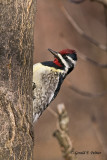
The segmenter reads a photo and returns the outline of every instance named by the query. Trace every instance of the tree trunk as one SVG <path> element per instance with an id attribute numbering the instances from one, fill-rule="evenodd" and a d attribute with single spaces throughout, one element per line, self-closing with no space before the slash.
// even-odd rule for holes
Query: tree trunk
<path id="1" fill-rule="evenodd" d="M 0 12 L 1 16 L 0 21 L 1 25 L 0 28 L 0 59 L 0 160 L 32 160 L 32 149 L 33 145 L 32 134 L 32 80 L 33 55 L 33 35 L 35 6 L 36 6 L 35 0 L 0 0 Z"/>

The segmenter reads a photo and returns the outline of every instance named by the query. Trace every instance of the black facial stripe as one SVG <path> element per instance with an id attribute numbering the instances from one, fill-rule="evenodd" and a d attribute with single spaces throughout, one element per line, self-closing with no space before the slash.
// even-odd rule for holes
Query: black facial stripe
<path id="1" fill-rule="evenodd" d="M 63 67 L 65 65 L 63 64 L 61 59 L 59 57 L 57 58 L 59 62 Z M 63 57 L 62 56 L 62 58 L 63 58 Z"/>
<path id="2" fill-rule="evenodd" d="M 74 66 L 73 63 L 71 69 L 70 67 L 67 73 L 68 74 L 73 70 Z"/>
<path id="3" fill-rule="evenodd" d="M 70 57 L 74 60 L 77 61 L 77 56 L 74 52 L 73 54 L 66 54 L 65 57 L 66 55 Z M 63 57 L 64 57 L 64 56 L 63 55 Z"/>
<path id="4" fill-rule="evenodd" d="M 53 67 L 57 69 L 62 69 L 63 71 L 64 67 L 60 67 L 51 61 L 47 61 L 45 62 L 41 62 L 41 64 L 45 65 L 43 66 Z"/>

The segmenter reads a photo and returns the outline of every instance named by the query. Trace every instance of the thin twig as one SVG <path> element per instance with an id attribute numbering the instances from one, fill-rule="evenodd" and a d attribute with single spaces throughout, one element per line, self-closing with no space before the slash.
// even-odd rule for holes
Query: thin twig
<path id="1" fill-rule="evenodd" d="M 106 26 L 106 47 L 107 45 L 107 0 L 92 0 L 90 1 L 95 1 L 102 4 L 104 7 L 105 20 Z"/>
<path id="2" fill-rule="evenodd" d="M 73 3 L 79 4 L 85 1 L 86 0 L 68 0 Z"/>
<path id="3" fill-rule="evenodd" d="M 67 83 L 68 87 L 74 91 L 78 94 L 82 96 L 84 96 L 88 98 L 96 98 L 104 96 L 107 94 L 107 90 L 103 91 L 104 92 L 94 93 L 83 91 L 79 89 L 77 89 L 79 88 L 72 85 L 71 84 L 71 83 L 66 80 L 64 81 Z"/>
<path id="4" fill-rule="evenodd" d="M 104 5 L 107 6 L 107 0 L 89 0 L 91 1 L 95 1 Z"/>
<path id="5" fill-rule="evenodd" d="M 103 44 L 101 44 L 91 37 L 86 34 L 75 21 L 70 15 L 63 5 L 61 5 L 61 9 L 64 14 L 69 21 L 80 35 L 85 38 L 90 42 L 92 43 L 101 49 L 105 51 L 107 51 L 107 46 L 106 46 Z"/>

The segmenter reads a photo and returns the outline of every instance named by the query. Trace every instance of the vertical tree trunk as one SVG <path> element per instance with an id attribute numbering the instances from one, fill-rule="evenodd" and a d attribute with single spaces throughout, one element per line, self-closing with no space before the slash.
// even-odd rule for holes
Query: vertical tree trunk
<path id="1" fill-rule="evenodd" d="M 0 88 L 0 160 L 32 160 L 32 152 L 33 142 L 31 134 L 32 122 L 32 77 L 33 55 L 33 37 L 34 17 L 35 9 L 36 3 L 35 5 L 35 0 L 0 0 L 0 24 L 1 22 L 0 31 Z"/>

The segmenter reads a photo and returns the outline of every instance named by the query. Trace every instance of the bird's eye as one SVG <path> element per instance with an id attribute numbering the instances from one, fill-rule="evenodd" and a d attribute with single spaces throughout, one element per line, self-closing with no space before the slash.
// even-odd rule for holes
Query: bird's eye
<path id="1" fill-rule="evenodd" d="M 67 56 L 64 56 L 64 59 L 67 60 L 68 59 Z"/>

